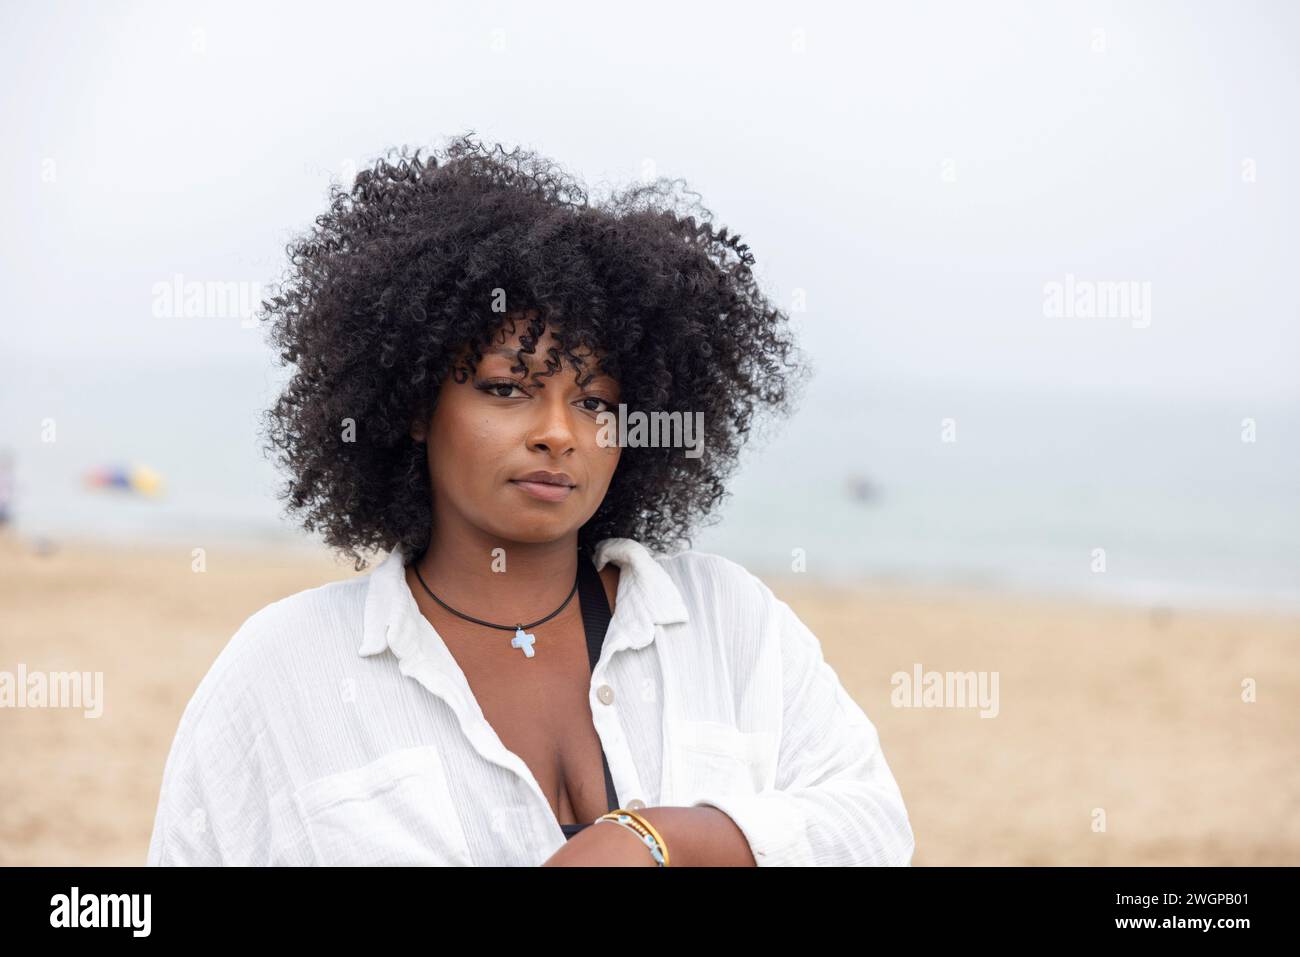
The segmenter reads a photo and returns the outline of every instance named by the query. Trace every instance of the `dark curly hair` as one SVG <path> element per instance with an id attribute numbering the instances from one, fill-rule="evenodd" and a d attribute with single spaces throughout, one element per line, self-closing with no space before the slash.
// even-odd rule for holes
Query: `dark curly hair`
<path id="1" fill-rule="evenodd" d="M 531 151 L 481 147 L 470 132 L 424 158 L 392 150 L 358 174 L 350 190 L 331 184 L 328 210 L 308 233 L 286 246 L 290 266 L 261 312 L 282 364 L 297 368 L 265 418 L 267 449 L 290 474 L 280 497 L 308 531 L 320 531 L 328 545 L 353 559 L 357 572 L 368 566 L 363 551 L 399 547 L 414 555 L 427 547 L 433 526 L 425 446 L 409 435 L 413 423 L 429 419 L 441 384 L 461 351 L 468 348 L 475 365 L 508 313 L 538 312 L 521 339 L 529 353 L 548 325 L 559 347 L 550 350 L 544 375 L 561 369 L 560 348 L 577 371 L 584 361 L 573 351 L 589 347 L 599 368 L 617 379 L 629 410 L 702 412 L 707 438 L 704 454 L 694 459 L 664 447 L 626 447 L 602 504 L 578 534 L 584 551 L 606 537 L 630 537 L 662 552 L 689 541 L 692 526 L 717 506 L 757 412 L 786 412 L 808 369 L 788 329 L 788 317 L 761 294 L 750 268 L 755 259 L 737 235 L 713 228 L 710 214 L 680 180 L 660 179 L 626 188 L 593 205 L 575 178 Z M 355 422 L 355 434 L 344 441 L 344 419 Z"/>

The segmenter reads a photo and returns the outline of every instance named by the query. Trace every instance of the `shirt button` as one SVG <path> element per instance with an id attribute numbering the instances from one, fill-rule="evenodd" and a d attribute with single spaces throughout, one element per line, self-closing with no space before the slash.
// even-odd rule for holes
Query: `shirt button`
<path id="1" fill-rule="evenodd" d="M 602 685 L 597 691 L 597 697 L 602 703 L 607 705 L 611 704 L 614 698 L 614 693 L 612 688 L 607 685 Z"/>
<path id="2" fill-rule="evenodd" d="M 642 809 L 646 806 L 644 802 L 639 799 L 633 799 L 626 804 L 625 807 L 632 810 L 637 810 Z"/>

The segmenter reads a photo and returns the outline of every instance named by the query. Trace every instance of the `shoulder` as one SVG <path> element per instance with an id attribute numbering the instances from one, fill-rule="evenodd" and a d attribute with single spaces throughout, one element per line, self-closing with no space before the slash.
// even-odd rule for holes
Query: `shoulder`
<path id="1" fill-rule="evenodd" d="M 219 863 L 223 854 L 242 860 L 262 839 L 261 803 L 282 775 L 281 762 L 272 756 L 282 739 L 283 725 L 301 722 L 304 706 L 317 695 L 319 675 L 338 675 L 345 662 L 357 660 L 369 575 L 302 590 L 262 607 L 246 618 L 219 652 L 183 710 L 165 763 L 149 862 L 184 860 L 199 863 Z"/>
<path id="2" fill-rule="evenodd" d="M 690 549 L 667 556 L 660 556 L 655 559 L 668 574 L 680 591 L 688 591 L 697 596 L 724 597 L 735 601 L 751 603 L 765 603 L 771 595 L 770 590 L 762 580 L 738 562 L 716 553 Z"/>
<path id="3" fill-rule="evenodd" d="M 772 644 L 781 625 L 780 603 L 768 586 L 756 575 L 741 564 L 720 554 L 692 549 L 656 559 L 680 597 L 694 632 L 702 634 L 719 643 L 736 643 L 739 647 L 752 650 L 754 644 Z"/>
<path id="4" fill-rule="evenodd" d="M 693 549 L 670 553 L 653 552 L 641 542 L 630 538 L 608 538 L 596 546 L 596 566 L 601 570 L 610 562 L 621 566 L 621 578 L 631 577 L 636 581 L 650 614 L 672 620 L 679 614 L 701 626 L 744 617 L 746 624 L 771 617 L 774 597 L 764 582 L 739 563 L 719 554 Z"/>
<path id="5" fill-rule="evenodd" d="M 230 642 L 229 649 L 237 655 L 259 652 L 270 652 L 313 635 L 333 637 L 342 632 L 351 632 L 360 621 L 370 580 L 370 574 L 345 580 L 331 582 L 300 591 L 268 604 L 246 618 Z"/>
<path id="6" fill-rule="evenodd" d="M 235 725 L 247 725 L 254 714 L 264 713 L 268 691 L 293 683 L 294 675 L 306 662 L 330 657 L 331 653 L 349 653 L 355 656 L 362 632 L 368 575 L 309 588 L 270 603 L 248 616 L 221 650 L 196 689 L 179 726 L 177 736 L 203 734 L 227 738 Z"/>
<path id="7" fill-rule="evenodd" d="M 781 655 L 821 657 L 821 642 L 790 605 L 776 594 L 761 578 L 739 563 L 721 555 L 693 549 L 657 560 L 673 581 L 695 627 L 750 654 L 759 646 L 768 650 L 778 649 Z"/>

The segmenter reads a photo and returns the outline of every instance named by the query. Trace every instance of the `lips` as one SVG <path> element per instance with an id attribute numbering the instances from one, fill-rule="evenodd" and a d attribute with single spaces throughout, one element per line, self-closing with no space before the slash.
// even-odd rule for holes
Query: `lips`
<path id="1" fill-rule="evenodd" d="M 511 480 L 512 482 L 552 485 L 563 487 L 573 487 L 577 485 L 567 473 L 538 470 L 519 476 Z"/>
<path id="2" fill-rule="evenodd" d="M 511 480 L 511 484 L 536 500 L 548 502 L 559 502 L 565 500 L 574 490 L 574 486 L 544 482 Z"/>

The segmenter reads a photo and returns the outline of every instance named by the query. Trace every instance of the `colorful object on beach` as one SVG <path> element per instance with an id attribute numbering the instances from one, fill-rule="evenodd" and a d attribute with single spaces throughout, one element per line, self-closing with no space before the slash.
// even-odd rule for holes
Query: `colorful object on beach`
<path id="1" fill-rule="evenodd" d="M 130 466 L 112 466 L 92 470 L 85 475 L 85 485 L 94 488 L 116 489 L 152 497 L 156 497 L 161 494 L 163 482 L 161 475 L 150 467 L 139 465 Z"/>

